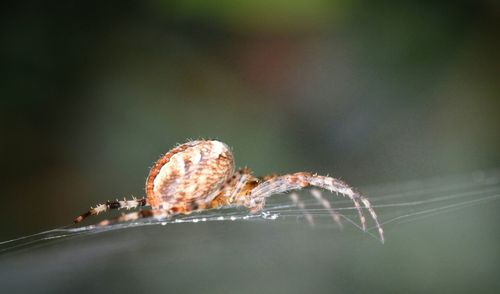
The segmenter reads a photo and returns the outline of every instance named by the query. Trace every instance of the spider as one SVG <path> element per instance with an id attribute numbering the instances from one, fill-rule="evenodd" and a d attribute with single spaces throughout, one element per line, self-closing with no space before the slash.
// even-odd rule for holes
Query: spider
<path id="1" fill-rule="evenodd" d="M 367 198 L 361 195 L 342 181 L 331 177 L 319 175 L 307 172 L 299 172 L 282 175 L 268 175 L 261 177 L 255 177 L 249 168 L 244 168 L 234 171 L 234 161 L 233 156 L 228 146 L 220 141 L 212 140 L 198 140 L 188 142 L 178 146 L 169 151 L 158 160 L 150 170 L 145 187 L 146 196 L 140 199 L 108 201 L 104 204 L 100 204 L 74 219 L 74 223 L 79 223 L 89 216 L 98 214 L 110 210 L 123 208 L 128 209 L 149 206 L 151 210 L 141 210 L 119 216 L 112 221 L 108 220 L 102 221 L 99 225 L 106 225 L 115 222 L 129 221 L 147 217 L 166 218 L 181 214 L 188 214 L 195 211 L 232 206 L 244 206 L 252 213 L 260 212 L 265 204 L 266 198 L 275 194 L 302 189 L 311 186 L 342 194 L 350 198 L 354 205 L 359 216 L 362 229 L 366 231 L 366 222 L 361 204 L 368 210 L 378 230 L 380 240 L 384 243 L 384 234 L 375 212 Z M 332 209 L 328 201 L 322 197 L 320 191 L 315 189 L 310 192 L 330 213 L 335 220 L 339 223 L 339 216 Z M 298 207 L 304 210 L 304 203 L 298 198 L 298 194 L 291 193 L 291 198 Z M 308 221 L 312 224 L 312 215 L 306 215 Z"/>

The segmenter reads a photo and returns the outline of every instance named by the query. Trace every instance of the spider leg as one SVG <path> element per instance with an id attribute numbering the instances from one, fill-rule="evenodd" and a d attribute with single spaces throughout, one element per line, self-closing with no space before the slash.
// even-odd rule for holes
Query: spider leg
<path id="1" fill-rule="evenodd" d="M 154 217 L 159 219 L 166 218 L 172 215 L 173 214 L 166 210 L 142 210 L 134 212 L 125 214 L 124 214 L 108 220 L 104 220 L 98 223 L 97 226 L 106 226 L 118 223 L 133 221 L 144 218 Z"/>
<path id="2" fill-rule="evenodd" d="M 361 201 L 370 214 L 375 223 L 378 230 L 381 242 L 384 242 L 384 237 L 383 230 L 378 220 L 377 216 L 368 199 L 353 190 L 352 188 L 342 181 L 331 177 L 317 175 L 305 172 L 299 172 L 297 173 L 284 175 L 271 178 L 258 184 L 251 192 L 251 198 L 253 198 L 253 202 L 263 202 L 265 198 L 278 193 L 282 193 L 293 190 L 299 190 L 306 187 L 313 186 L 331 191 L 332 192 L 340 193 L 350 198 L 353 202 L 359 216 L 361 225 L 363 230 L 366 231 L 366 220 L 363 214 L 360 202 Z"/>
<path id="3" fill-rule="evenodd" d="M 365 208 L 368 209 L 369 212 L 371 216 L 375 223 L 378 230 L 379 235 L 381 238 L 382 243 L 384 243 L 384 234 L 383 229 L 380 224 L 378 220 L 377 214 L 375 212 L 369 201 L 366 197 L 361 196 L 361 200 L 364 204 Z"/>
<path id="4" fill-rule="evenodd" d="M 239 197 L 241 198 L 242 195 L 247 195 L 258 183 L 258 179 L 253 176 L 251 171 L 247 168 L 242 168 L 237 171 L 227 183 L 225 183 L 220 192 L 210 203 L 208 207 L 212 208 L 216 208 L 233 204 L 238 203 Z"/>
<path id="5" fill-rule="evenodd" d="M 82 221 L 86 218 L 92 215 L 96 215 L 103 212 L 114 209 L 123 209 L 121 208 L 129 209 L 138 207 L 149 206 L 147 202 L 146 198 L 136 199 L 135 198 L 131 200 L 122 200 L 108 201 L 104 204 L 100 204 L 95 207 L 91 207 L 91 209 L 77 217 L 73 221 L 74 223 L 78 223 Z"/>
<path id="6" fill-rule="evenodd" d="M 248 190 L 254 187 L 257 183 L 255 178 L 252 174 L 250 170 L 248 168 L 244 168 L 239 170 L 238 171 L 235 175 L 234 180 L 236 181 L 230 186 L 232 186 L 231 191 L 229 196 L 230 202 L 233 202 L 235 197 L 240 194 L 245 190 Z"/>
<path id="7" fill-rule="evenodd" d="M 317 189 L 311 189 L 311 193 L 318 202 L 329 211 L 330 215 L 335 222 L 337 223 L 341 230 L 342 228 L 343 230 L 343 225 L 341 221 L 339 213 L 336 212 L 331 206 L 330 202 L 323 197 L 321 191 Z"/>
<path id="8" fill-rule="evenodd" d="M 300 199 L 299 194 L 295 192 L 292 192 L 289 196 L 297 207 L 302 211 L 309 225 L 314 226 L 315 224 L 313 216 L 306 210 L 304 202 L 301 200 Z"/>

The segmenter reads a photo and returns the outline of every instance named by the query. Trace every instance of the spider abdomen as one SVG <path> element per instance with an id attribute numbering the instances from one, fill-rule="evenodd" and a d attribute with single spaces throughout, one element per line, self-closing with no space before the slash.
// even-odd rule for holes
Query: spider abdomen
<path id="1" fill-rule="evenodd" d="M 191 141 L 176 147 L 168 152 L 158 160 L 151 169 L 146 182 L 146 191 L 148 203 L 155 209 L 162 207 L 165 208 L 171 208 L 187 212 L 193 207 L 202 206 L 209 203 L 216 195 L 226 181 L 232 176 L 234 169 L 233 155 L 227 145 L 218 141 Z"/>

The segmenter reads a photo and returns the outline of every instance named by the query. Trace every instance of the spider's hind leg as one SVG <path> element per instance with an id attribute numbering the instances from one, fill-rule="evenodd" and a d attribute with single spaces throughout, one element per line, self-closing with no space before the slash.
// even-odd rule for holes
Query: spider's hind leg
<path id="1" fill-rule="evenodd" d="M 73 221 L 75 224 L 81 222 L 88 217 L 92 215 L 96 215 L 100 213 L 115 209 L 123 209 L 121 208 L 129 209 L 139 207 L 150 206 L 147 202 L 146 198 L 136 199 L 135 198 L 131 200 L 122 200 L 108 201 L 104 204 L 100 204 L 95 207 L 93 207 L 88 211 L 75 218 Z"/>
<path id="2" fill-rule="evenodd" d="M 166 210 L 142 210 L 138 211 L 125 214 L 123 214 L 117 217 L 108 220 L 104 220 L 98 223 L 97 226 L 106 226 L 114 224 L 133 221 L 144 218 L 154 217 L 158 219 L 163 219 L 171 216 L 172 214 L 170 213 Z"/>

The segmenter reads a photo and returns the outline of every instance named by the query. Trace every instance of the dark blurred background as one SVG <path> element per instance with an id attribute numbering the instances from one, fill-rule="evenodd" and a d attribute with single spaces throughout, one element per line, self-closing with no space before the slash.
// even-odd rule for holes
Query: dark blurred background
<path id="1" fill-rule="evenodd" d="M 259 175 L 274 172 L 280 173 L 303 170 L 339 176 L 356 187 L 500 167 L 500 57 L 500 6 L 497 1 L 337 1 L 315 0 L 245 1 L 155 0 L 151 1 L 24 1 L 2 5 L 0 33 L 1 42 L 0 61 L 0 151 L 3 211 L 0 238 L 4 240 L 67 224 L 91 205 L 115 197 L 141 196 L 148 169 L 157 158 L 177 143 L 199 138 L 219 139 L 232 146 L 238 166 L 249 166 Z"/>

